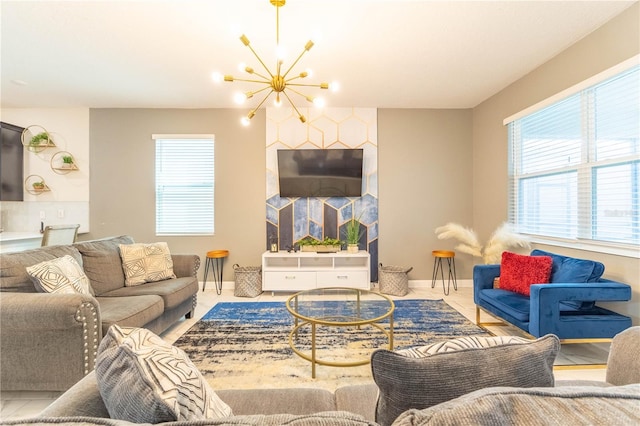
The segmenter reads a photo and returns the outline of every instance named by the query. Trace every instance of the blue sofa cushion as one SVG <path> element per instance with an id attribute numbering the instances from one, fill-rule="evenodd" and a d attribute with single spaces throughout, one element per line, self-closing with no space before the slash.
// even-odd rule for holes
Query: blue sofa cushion
<path id="1" fill-rule="evenodd" d="M 597 282 L 601 277 L 605 268 L 602 263 L 595 261 L 575 258 L 556 254 L 537 249 L 531 252 L 531 256 L 550 256 L 553 260 L 550 283 L 580 283 Z M 580 309 L 592 309 L 595 305 L 595 301 L 565 301 L 567 305 Z"/>

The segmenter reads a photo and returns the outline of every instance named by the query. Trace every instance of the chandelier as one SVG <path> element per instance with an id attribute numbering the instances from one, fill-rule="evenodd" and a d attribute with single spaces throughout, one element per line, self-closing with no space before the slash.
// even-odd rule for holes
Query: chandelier
<path id="1" fill-rule="evenodd" d="M 214 72 L 213 79 L 219 82 L 223 80 L 227 82 L 237 81 L 253 83 L 263 86 L 255 90 L 234 95 L 235 102 L 241 104 L 255 95 L 267 92 L 259 104 L 240 120 L 244 126 L 248 125 L 258 109 L 264 104 L 271 94 L 275 93 L 274 105 L 278 106 L 282 104 L 281 96 L 285 98 L 295 111 L 302 123 L 306 123 L 306 118 L 298 109 L 290 97 L 291 93 L 301 96 L 318 107 L 324 106 L 324 100 L 319 97 L 310 96 L 298 91 L 296 87 L 313 87 L 325 89 L 337 90 L 337 84 L 324 82 L 317 84 L 300 83 L 299 80 L 309 76 L 309 71 L 303 71 L 296 74 L 290 74 L 303 55 L 313 47 L 314 43 L 310 39 L 306 44 L 303 50 L 289 68 L 284 71 L 282 58 L 278 57 L 275 72 L 271 71 L 252 47 L 248 38 L 243 33 L 239 40 L 248 47 L 266 72 L 266 75 L 258 72 L 251 67 L 240 64 L 240 69 L 255 78 L 236 78 L 231 75 L 222 75 Z M 278 52 L 279 44 L 279 8 L 285 5 L 286 0 L 269 0 L 276 9 L 276 47 Z"/>

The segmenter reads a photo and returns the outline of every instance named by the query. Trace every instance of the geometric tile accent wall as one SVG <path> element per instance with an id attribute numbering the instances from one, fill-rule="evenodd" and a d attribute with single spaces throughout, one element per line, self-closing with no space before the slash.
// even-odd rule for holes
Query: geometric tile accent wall
<path id="1" fill-rule="evenodd" d="M 378 263 L 378 185 L 377 108 L 298 108 L 307 119 L 306 123 L 301 123 L 292 108 L 282 108 L 268 107 L 266 111 L 266 226 L 265 246 L 268 250 L 271 238 L 277 238 L 281 250 L 285 250 L 301 239 L 308 236 L 318 239 L 327 237 L 344 239 L 345 225 L 351 218 L 360 216 L 361 227 L 364 231 L 359 247 L 369 252 L 371 257 L 371 281 L 377 281 Z M 310 197 L 280 198 L 278 191 L 277 149 L 337 149 L 341 148 L 362 148 L 364 152 L 363 161 L 363 192 L 361 197 Z"/>

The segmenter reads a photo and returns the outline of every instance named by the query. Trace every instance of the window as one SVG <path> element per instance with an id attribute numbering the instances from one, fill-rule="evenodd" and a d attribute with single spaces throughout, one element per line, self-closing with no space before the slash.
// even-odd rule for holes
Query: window
<path id="1" fill-rule="evenodd" d="M 640 240 L 640 66 L 635 66 L 597 83 L 583 88 L 576 93 L 512 120 L 507 119 L 509 139 L 509 220 L 519 232 L 544 237 L 614 246 L 639 247 Z"/>
<path id="2" fill-rule="evenodd" d="M 213 235 L 214 231 L 214 137 L 210 135 L 184 136 L 162 135 L 154 135 L 156 147 L 156 155 L 155 159 L 156 167 L 155 179 L 156 203 L 156 235 Z"/>

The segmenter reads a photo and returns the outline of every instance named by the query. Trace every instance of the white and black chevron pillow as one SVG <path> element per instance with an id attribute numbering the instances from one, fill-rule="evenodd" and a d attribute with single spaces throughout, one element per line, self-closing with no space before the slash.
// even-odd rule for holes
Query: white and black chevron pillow
<path id="1" fill-rule="evenodd" d="M 26 268 L 27 273 L 30 277 L 38 291 L 46 293 L 75 293 L 91 295 L 89 280 L 82 268 L 74 258 L 68 254 L 62 257 L 42 262 Z"/>
<path id="2" fill-rule="evenodd" d="M 141 328 L 131 328 L 114 325 L 109 330 L 100 345 L 96 361 L 96 372 L 99 390 L 111 418 L 137 423 L 157 423 L 173 421 L 211 419 L 232 416 L 232 409 L 220 399 L 185 353 L 148 330 Z"/>
<path id="3" fill-rule="evenodd" d="M 485 348 L 509 344 L 521 344 L 530 343 L 532 340 L 516 336 L 494 336 L 490 337 L 478 336 L 467 336 L 443 341 L 424 346 L 408 348 L 408 349 L 397 350 L 396 353 L 413 358 L 421 358 L 433 355 L 433 354 L 458 351 L 468 349 L 476 349 Z"/>

